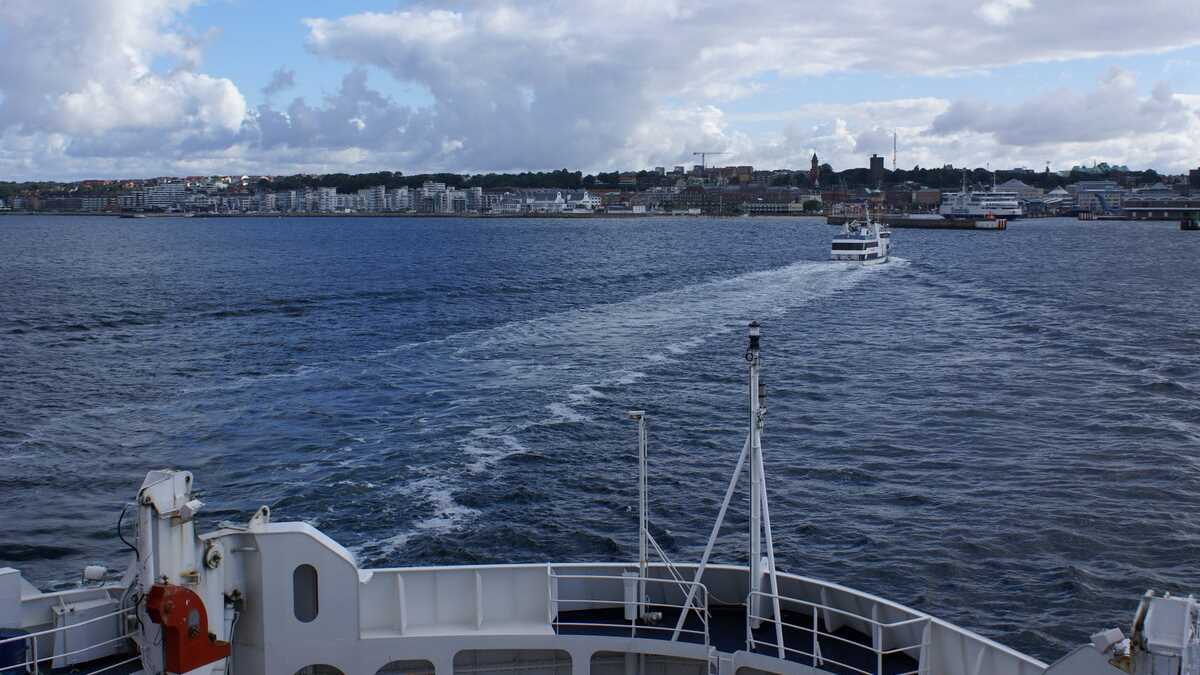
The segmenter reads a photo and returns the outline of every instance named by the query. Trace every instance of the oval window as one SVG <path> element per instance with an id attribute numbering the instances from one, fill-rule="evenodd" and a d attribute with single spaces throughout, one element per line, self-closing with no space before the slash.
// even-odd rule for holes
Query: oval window
<path id="1" fill-rule="evenodd" d="M 306 623 L 313 621 L 317 616 L 319 611 L 318 594 L 318 577 L 316 568 L 311 565 L 305 564 L 295 568 L 293 575 L 293 592 L 294 614 L 299 621 Z"/>

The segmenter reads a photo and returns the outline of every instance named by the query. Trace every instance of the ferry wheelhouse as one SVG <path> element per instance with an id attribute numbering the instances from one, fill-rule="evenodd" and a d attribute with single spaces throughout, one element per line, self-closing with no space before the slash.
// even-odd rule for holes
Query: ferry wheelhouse
<path id="1" fill-rule="evenodd" d="M 771 520 L 761 434 L 766 411 L 761 392 L 759 326 L 750 324 L 748 431 L 703 553 L 697 562 L 673 563 L 648 528 L 647 417 L 641 410 L 629 413 L 637 428 L 639 523 L 637 559 L 602 563 L 545 563 L 363 569 L 349 551 L 305 522 L 275 522 L 264 505 L 248 521 L 197 534 L 195 517 L 203 508 L 190 472 L 160 469 L 148 473 L 130 507 L 134 535 L 128 568 L 118 580 L 101 567 L 89 565 L 78 588 L 43 594 L 12 568 L 0 568 L 0 673 L 259 675 L 817 675 L 1193 675 L 1200 667 L 1197 603 L 1193 598 L 1147 593 L 1141 600 L 1128 639 L 1118 628 L 1102 632 L 1051 665 L 912 608 L 843 585 L 778 570 L 772 532 L 791 524 Z M 714 564 L 715 544 L 740 481 L 749 482 L 749 565 Z"/>
<path id="2" fill-rule="evenodd" d="M 864 264 L 880 264 L 888 261 L 891 237 L 891 231 L 878 222 L 872 221 L 868 210 L 863 221 L 851 220 L 843 224 L 843 230 L 832 240 L 830 260 L 836 261 L 857 262 Z"/>

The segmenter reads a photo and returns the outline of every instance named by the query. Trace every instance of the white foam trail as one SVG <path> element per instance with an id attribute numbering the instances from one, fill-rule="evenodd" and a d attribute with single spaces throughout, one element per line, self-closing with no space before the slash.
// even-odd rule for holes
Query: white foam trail
<path id="1" fill-rule="evenodd" d="M 780 268 L 720 279 L 612 303 L 606 303 L 458 334 L 419 344 L 431 353 L 442 353 L 436 380 L 462 390 L 445 412 L 445 420 L 460 424 L 476 415 L 479 423 L 457 443 L 465 463 L 438 465 L 439 474 L 397 488 L 425 498 L 435 511 L 398 535 L 358 547 L 384 556 L 399 552 L 414 535 L 453 531 L 477 512 L 454 501 L 454 490 L 492 475 L 495 465 L 508 457 L 529 452 L 516 436 L 532 426 L 591 421 L 582 409 L 605 397 L 601 388 L 632 385 L 647 376 L 647 372 L 630 368 L 630 363 L 657 366 L 682 358 L 715 337 L 743 328 L 747 320 L 777 317 L 797 307 L 855 285 L 864 278 L 864 268 L 843 263 L 802 262 Z M 530 421 L 528 408 L 496 411 L 497 397 L 541 399 L 549 418 Z M 417 345 L 409 344 L 372 356 L 397 355 Z M 410 368 L 413 362 L 405 355 L 401 367 Z M 428 422 L 437 425 L 440 414 Z"/>
<path id="2" fill-rule="evenodd" d="M 473 430 L 461 448 L 466 455 L 476 458 L 465 467 L 471 474 L 480 474 L 496 463 L 508 457 L 524 453 L 528 450 L 513 434 L 531 426 L 527 424 L 510 430 L 506 433 L 504 428 L 497 426 L 480 428 Z"/>
<path id="3" fill-rule="evenodd" d="M 358 558 L 368 551 L 373 555 L 386 557 L 401 552 L 411 538 L 420 534 L 454 531 L 462 522 L 475 516 L 478 512 L 474 509 L 461 505 L 454 500 L 452 488 L 441 477 L 433 476 L 404 485 L 410 497 L 424 498 L 433 506 L 433 514 L 418 521 L 409 529 L 386 538 L 353 546 L 349 548 Z"/>
<path id="4" fill-rule="evenodd" d="M 591 421 L 591 418 L 576 411 L 572 405 L 566 402 L 556 402 L 548 405 L 547 408 L 553 416 L 554 420 L 565 422 L 584 422 Z"/>

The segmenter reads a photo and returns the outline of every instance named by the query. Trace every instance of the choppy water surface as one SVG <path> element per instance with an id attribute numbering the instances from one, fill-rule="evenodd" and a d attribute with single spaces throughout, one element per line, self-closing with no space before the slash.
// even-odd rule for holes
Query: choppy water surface
<path id="1" fill-rule="evenodd" d="M 677 560 L 698 558 L 744 434 L 744 323 L 763 321 L 769 405 L 765 443 L 779 560 L 786 569 L 852 585 L 928 611 L 1047 659 L 1128 616 L 1143 589 L 1200 591 L 1200 237 L 1168 223 L 1018 222 L 1002 233 L 898 230 L 894 240 L 901 260 L 870 270 L 825 262 L 831 227 L 795 219 L 518 221 L 387 219 L 136 220 L 6 217 L 0 221 L 0 562 L 45 585 L 72 579 L 86 562 L 123 563 L 115 517 L 148 469 L 169 466 L 195 471 L 210 521 L 247 518 L 259 503 L 271 504 L 276 519 L 307 519 L 347 545 L 368 565 L 632 559 L 636 549 L 634 430 L 624 411 L 644 407 L 651 414 L 652 510 L 657 535 Z M 744 561 L 745 500 L 740 500 L 718 557 Z"/>

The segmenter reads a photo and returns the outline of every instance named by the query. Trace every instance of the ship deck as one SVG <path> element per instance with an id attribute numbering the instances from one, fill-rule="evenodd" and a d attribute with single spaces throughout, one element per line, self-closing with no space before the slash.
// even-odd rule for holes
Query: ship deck
<path id="1" fill-rule="evenodd" d="M 821 634 L 818 644 L 822 662 L 814 665 L 813 631 L 789 627 L 811 625 L 811 615 L 785 611 L 783 635 L 787 660 L 834 673 L 850 675 L 897 675 L 918 671 L 918 661 L 903 654 L 884 655 L 881 672 L 870 636 L 845 626 L 828 632 L 823 620 L 819 621 L 818 631 L 831 633 L 833 637 Z M 676 609 L 654 606 L 650 610 L 663 612 L 662 619 L 654 623 L 638 620 L 635 626 L 624 619 L 623 607 L 567 611 L 559 612 L 557 631 L 560 635 L 592 635 L 670 640 L 680 614 Z M 721 605 L 711 607 L 708 631 L 711 645 L 721 652 L 732 653 L 743 650 L 773 657 L 778 656 L 774 623 L 765 621 L 753 633 L 754 646 L 748 645 L 746 631 L 746 608 L 742 605 Z M 685 623 L 685 628 L 695 632 L 681 632 L 678 640 L 694 644 L 703 644 L 704 625 L 693 611 Z"/>

